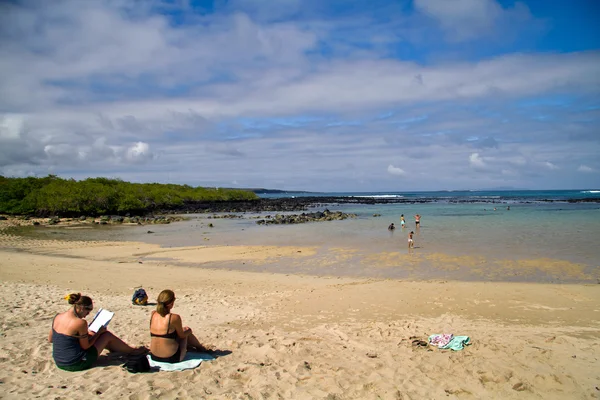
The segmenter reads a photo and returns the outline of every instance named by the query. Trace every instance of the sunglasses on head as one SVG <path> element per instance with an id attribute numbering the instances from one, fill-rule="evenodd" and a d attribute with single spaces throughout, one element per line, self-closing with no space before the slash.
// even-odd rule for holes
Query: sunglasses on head
<path id="1" fill-rule="evenodd" d="M 83 308 L 86 310 L 90 311 L 93 310 L 93 306 L 84 306 Z"/>

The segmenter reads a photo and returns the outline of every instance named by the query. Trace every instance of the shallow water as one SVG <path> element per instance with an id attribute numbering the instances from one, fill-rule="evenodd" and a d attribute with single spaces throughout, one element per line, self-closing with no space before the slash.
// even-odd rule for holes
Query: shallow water
<path id="1" fill-rule="evenodd" d="M 506 204 L 463 203 L 459 204 L 429 203 L 418 204 L 357 205 L 353 204 L 329 205 L 329 209 L 358 214 L 356 218 L 346 220 L 292 225 L 256 225 L 256 217 L 265 215 L 245 214 L 243 219 L 210 219 L 208 214 L 188 215 L 189 220 L 167 225 L 124 226 L 114 227 L 102 226 L 80 229 L 69 229 L 48 227 L 29 230 L 28 234 L 50 238 L 71 239 L 142 241 L 168 247 L 211 245 L 274 245 L 315 246 L 320 250 L 312 260 L 265 263 L 255 270 L 271 272 L 302 273 L 320 275 L 344 275 L 392 278 L 482 280 L 511 280 L 541 282 L 596 282 L 600 277 L 600 206 L 593 203 L 511 203 L 509 211 Z M 407 237 L 410 230 L 415 231 L 415 249 L 410 255 L 407 246 Z M 222 263 L 214 267 L 254 270 L 252 265 L 236 265 Z M 353 249 L 338 253 L 334 259 L 325 255 L 337 248 Z M 415 229 L 414 216 L 417 212 L 422 216 L 420 229 Z M 401 230 L 399 216 L 405 214 L 407 228 Z M 386 229 L 392 221 L 398 228 L 391 232 Z"/>

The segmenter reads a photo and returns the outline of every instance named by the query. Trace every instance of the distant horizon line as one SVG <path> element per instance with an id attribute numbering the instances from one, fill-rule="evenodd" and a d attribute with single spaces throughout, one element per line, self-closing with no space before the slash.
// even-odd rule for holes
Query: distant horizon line
<path id="1" fill-rule="evenodd" d="M 256 192 L 263 191 L 267 193 L 313 193 L 317 194 L 330 193 L 408 193 L 431 192 L 453 192 L 504 191 L 583 191 L 600 192 L 600 188 L 580 188 L 558 189 L 554 188 L 550 189 L 532 189 L 512 187 L 479 188 L 475 189 L 440 189 L 434 190 L 430 189 L 424 190 L 383 190 L 361 191 L 344 190 L 338 191 L 328 191 L 288 189 L 273 189 L 262 187 L 238 187 L 213 185 L 195 185 L 187 183 L 163 182 L 141 182 L 127 181 L 121 178 L 104 176 L 89 177 L 78 179 L 66 177 L 55 174 L 50 174 L 43 176 L 27 176 L 23 177 L 0 175 L 0 177 L 10 179 L 16 179 L 55 177 L 60 179 L 82 181 L 88 179 L 97 179 L 102 178 L 112 180 L 119 180 L 124 182 L 146 184 L 164 184 L 185 185 L 195 187 L 201 187 L 206 188 L 243 190 Z"/>
<path id="2" fill-rule="evenodd" d="M 509 191 L 577 191 L 600 192 L 600 189 L 588 188 L 558 189 L 535 189 L 513 188 L 503 188 L 459 189 L 426 190 L 416 190 L 400 191 L 396 190 L 358 191 L 323 191 L 301 190 L 270 189 L 264 188 L 245 188 L 223 187 L 225 189 L 233 189 L 248 190 L 256 192 L 273 193 L 313 193 L 317 194 L 330 193 L 407 193 L 436 192 L 473 192 L 492 191 L 496 192 Z"/>

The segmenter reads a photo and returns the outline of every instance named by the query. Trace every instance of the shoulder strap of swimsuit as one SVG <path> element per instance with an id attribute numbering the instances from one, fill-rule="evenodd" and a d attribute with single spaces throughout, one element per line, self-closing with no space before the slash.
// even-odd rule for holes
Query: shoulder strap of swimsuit
<path id="1" fill-rule="evenodd" d="M 170 326 L 170 322 L 172 314 L 170 312 L 169 315 L 169 319 L 167 329 L 166 335 L 167 334 L 169 333 Z"/>

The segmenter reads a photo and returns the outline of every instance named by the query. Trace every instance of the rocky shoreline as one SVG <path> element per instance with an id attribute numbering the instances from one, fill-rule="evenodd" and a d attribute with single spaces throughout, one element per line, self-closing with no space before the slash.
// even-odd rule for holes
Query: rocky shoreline
<path id="1" fill-rule="evenodd" d="M 307 196 L 303 197 L 264 199 L 232 201 L 215 201 L 189 202 L 167 209 L 156 210 L 155 213 L 166 214 L 211 213 L 223 212 L 236 213 L 283 212 L 306 211 L 311 208 L 343 204 L 418 204 L 439 202 L 440 198 L 391 198 L 330 196 L 330 197 Z M 585 199 L 577 199 L 559 200 L 543 199 L 532 201 L 520 201 L 524 203 L 547 202 L 590 203 L 600 203 L 600 198 L 587 198 Z M 491 199 L 487 201 L 467 199 L 463 200 L 457 199 L 448 201 L 454 203 L 481 203 L 504 204 L 506 201 Z"/>
<path id="2" fill-rule="evenodd" d="M 278 214 L 273 217 L 269 215 L 255 222 L 260 225 L 281 224 L 296 224 L 301 223 L 325 221 L 344 220 L 348 218 L 356 218 L 357 214 L 345 213 L 338 211 L 332 212 L 326 209 L 322 212 L 319 212 L 285 215 Z"/>
<path id="3" fill-rule="evenodd" d="M 302 211 L 302 214 L 266 216 L 256 222 L 260 224 L 288 224 L 346 219 L 355 217 L 355 214 L 346 214 L 339 211 L 333 212 L 329 211 L 306 213 L 310 208 L 332 206 L 343 204 L 418 204 L 439 202 L 439 198 L 397 198 L 316 196 L 280 198 L 269 199 L 263 198 L 250 200 L 212 201 L 187 202 L 168 208 L 140 211 L 138 215 L 112 215 L 90 216 L 52 216 L 48 218 L 43 218 L 31 216 L 0 216 L 0 219 L 9 219 L 22 222 L 18 225 L 41 225 L 72 224 L 76 223 L 105 225 L 110 224 L 166 224 L 184 219 L 181 215 L 190 214 L 231 213 L 220 218 L 244 218 L 238 213 L 291 212 Z M 547 202 L 590 203 L 600 203 L 600 198 L 587 198 L 585 199 L 571 199 L 561 200 L 541 199 L 533 201 L 520 201 L 524 203 Z M 450 203 L 483 203 L 502 204 L 506 201 L 491 199 L 486 201 L 467 199 L 452 199 Z"/>

